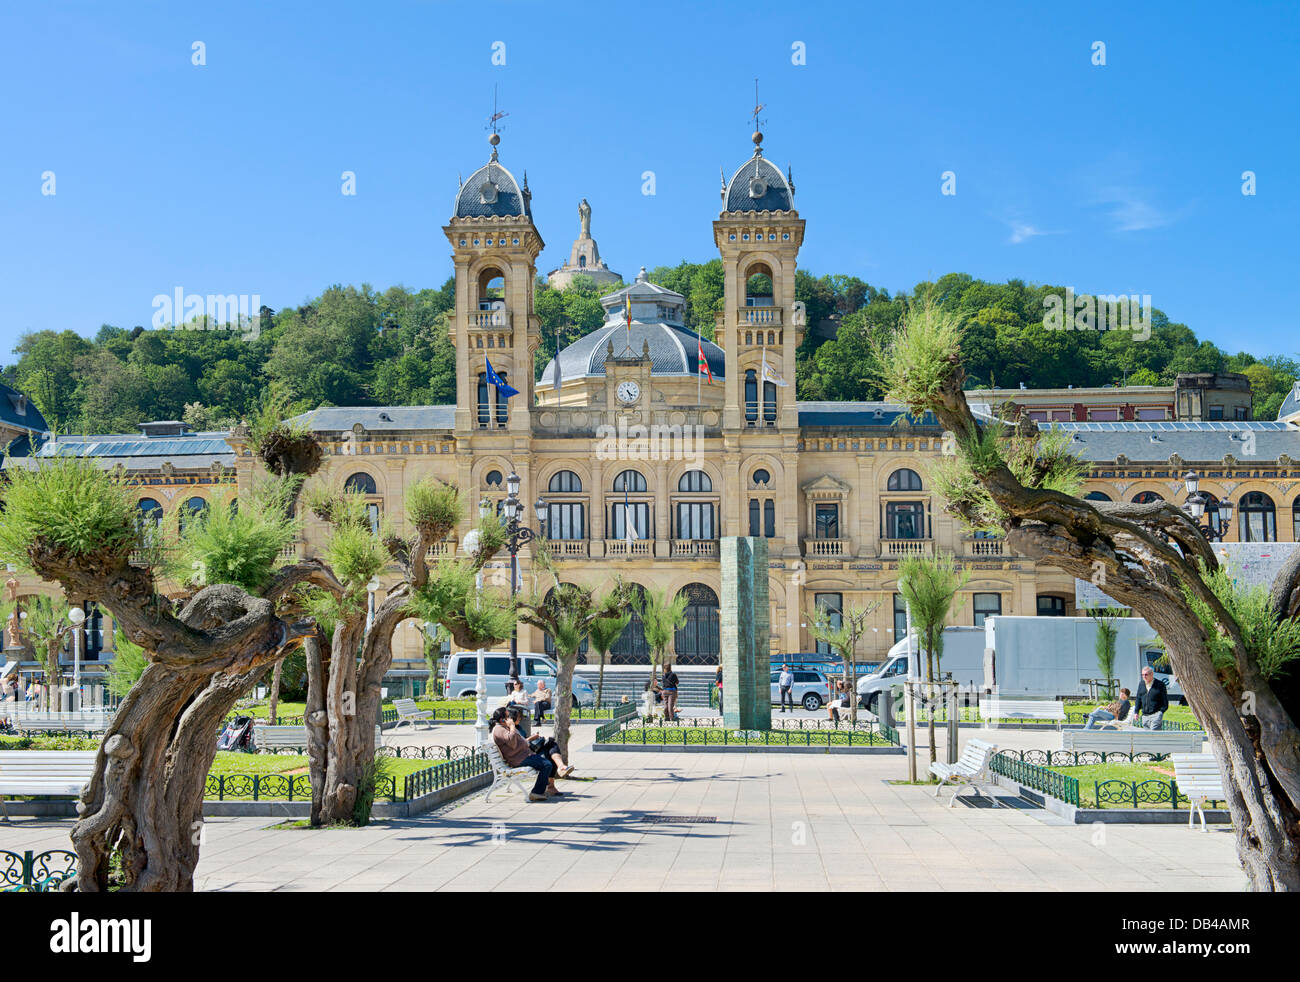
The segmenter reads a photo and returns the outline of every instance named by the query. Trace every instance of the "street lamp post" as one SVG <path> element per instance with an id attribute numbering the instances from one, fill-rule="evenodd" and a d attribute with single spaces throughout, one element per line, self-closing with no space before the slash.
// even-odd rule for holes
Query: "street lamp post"
<path id="1" fill-rule="evenodd" d="M 1201 520 L 1206 513 L 1207 497 L 1199 492 L 1199 474 L 1191 470 L 1183 477 L 1188 498 L 1183 508 L 1196 524 L 1199 530 L 1208 541 L 1222 541 L 1225 528 L 1231 523 L 1235 507 L 1229 499 L 1219 503 L 1218 512 L 1220 521 L 1217 528 L 1207 522 L 1202 525 Z"/>
<path id="2" fill-rule="evenodd" d="M 510 556 L 510 594 L 512 602 L 517 593 L 518 579 L 518 550 L 536 537 L 538 533 L 522 523 L 525 507 L 519 498 L 521 479 L 513 469 L 506 479 L 507 495 L 503 509 L 506 522 L 507 544 Z M 517 622 L 511 633 L 509 672 L 512 678 L 519 677 Z M 539 497 L 534 506 L 538 514 L 538 520 L 544 527 L 547 511 L 546 501 Z"/>
<path id="3" fill-rule="evenodd" d="M 72 607 L 67 614 L 73 629 L 74 664 L 73 683 L 73 689 L 71 701 L 71 709 L 78 711 L 81 707 L 81 662 L 82 626 L 86 618 L 84 610 L 79 607 Z"/>

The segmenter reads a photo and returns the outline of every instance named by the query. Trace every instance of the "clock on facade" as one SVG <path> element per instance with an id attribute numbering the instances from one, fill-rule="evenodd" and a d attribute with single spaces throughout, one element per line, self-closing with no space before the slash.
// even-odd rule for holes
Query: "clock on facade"
<path id="1" fill-rule="evenodd" d="M 618 400 L 625 404 L 630 404 L 634 403 L 638 400 L 640 393 L 640 389 L 639 384 L 633 381 L 628 380 L 620 383 L 617 388 L 616 393 Z"/>

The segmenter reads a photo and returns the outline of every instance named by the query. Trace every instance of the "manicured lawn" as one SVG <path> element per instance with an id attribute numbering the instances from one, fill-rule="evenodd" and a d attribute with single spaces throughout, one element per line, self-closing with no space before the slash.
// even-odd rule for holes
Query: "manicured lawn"
<path id="1" fill-rule="evenodd" d="M 1199 725 L 1192 711 L 1190 706 L 1171 704 L 1164 717 L 1165 721 Z M 1108 701 L 1094 702 L 1067 702 L 1065 706 L 1067 713 L 1076 712 L 1088 713 L 1095 709 L 1108 705 Z"/>
<path id="2" fill-rule="evenodd" d="M 451 711 L 457 712 L 465 710 L 473 713 L 475 706 L 474 699 L 461 699 L 437 700 L 421 699 L 416 701 L 418 709 L 433 709 L 441 715 Z M 305 711 L 305 702 L 285 702 L 281 701 L 276 709 L 279 717 L 302 717 Z M 252 716 L 259 719 L 267 719 L 270 703 L 263 701 L 248 707 L 237 708 L 234 712 L 239 714 Z M 389 699 L 382 703 L 382 709 L 391 711 L 395 704 Z"/>
<path id="3" fill-rule="evenodd" d="M 1102 782 L 1114 780 L 1131 784 L 1151 780 L 1158 780 L 1167 784 L 1174 779 L 1174 765 L 1168 761 L 1158 762 L 1115 762 L 1103 764 L 1072 766 L 1051 766 L 1050 770 L 1079 779 L 1080 806 L 1087 808 L 1135 808 L 1131 796 L 1126 801 L 1097 803 L 1097 785 Z M 1159 802 L 1139 801 L 1135 807 L 1171 809 L 1169 800 Z M 1159 790 L 1149 785 L 1145 792 L 1150 793 Z M 1186 800 L 1180 800 L 1179 808 L 1187 808 Z"/>
<path id="4" fill-rule="evenodd" d="M 217 752 L 210 774 L 308 774 L 309 761 L 307 755 L 289 754 L 249 754 L 234 752 Z M 385 761 L 385 773 L 399 778 L 442 762 L 435 759 L 428 760 L 389 758 Z"/>

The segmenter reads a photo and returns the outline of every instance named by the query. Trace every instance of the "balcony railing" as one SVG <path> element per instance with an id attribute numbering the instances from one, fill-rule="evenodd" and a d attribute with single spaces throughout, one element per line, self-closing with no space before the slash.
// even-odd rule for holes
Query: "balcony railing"
<path id="1" fill-rule="evenodd" d="M 1009 550 L 1003 540 L 999 538 L 975 538 L 965 540 L 967 555 L 978 557 L 1000 557 L 1009 554 Z"/>
<path id="2" fill-rule="evenodd" d="M 933 539 L 881 539 L 881 556 L 886 557 L 896 557 L 920 555 L 933 555 Z"/>
<path id="3" fill-rule="evenodd" d="M 455 556 L 458 543 L 453 539 L 446 539 L 431 544 L 428 549 L 426 555 L 426 561 L 434 561 L 440 559 Z"/>
<path id="4" fill-rule="evenodd" d="M 586 558 L 589 554 L 589 544 L 587 539 L 551 539 L 546 541 L 552 556 L 559 559 L 570 558 Z"/>
<path id="5" fill-rule="evenodd" d="M 671 545 L 671 556 L 676 557 L 699 557 L 714 558 L 719 555 L 718 539 L 673 539 Z"/>
<path id="6" fill-rule="evenodd" d="M 653 557 L 654 540 L 640 539 L 629 541 L 625 539 L 605 539 L 606 555 L 610 557 Z"/>
<path id="7" fill-rule="evenodd" d="M 849 539 L 810 538 L 804 540 L 804 555 L 810 557 L 831 557 L 846 556 L 851 554 L 851 545 Z"/>
<path id="8" fill-rule="evenodd" d="M 496 329 L 509 330 L 511 325 L 511 315 L 510 311 L 503 309 L 473 312 L 470 316 L 470 326 L 475 329 L 491 330 Z"/>
<path id="9" fill-rule="evenodd" d="M 774 306 L 755 306 L 741 308 L 738 312 L 738 321 L 741 326 L 760 326 L 766 328 L 770 327 L 774 328 L 782 326 L 782 308 Z"/>

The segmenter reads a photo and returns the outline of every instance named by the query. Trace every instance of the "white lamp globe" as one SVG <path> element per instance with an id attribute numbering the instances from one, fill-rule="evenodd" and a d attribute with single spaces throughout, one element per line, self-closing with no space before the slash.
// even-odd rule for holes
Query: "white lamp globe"
<path id="1" fill-rule="evenodd" d="M 471 556 L 475 555 L 479 552 L 481 536 L 478 529 L 471 529 L 465 536 L 463 542 L 463 547 L 466 553 Z"/>

